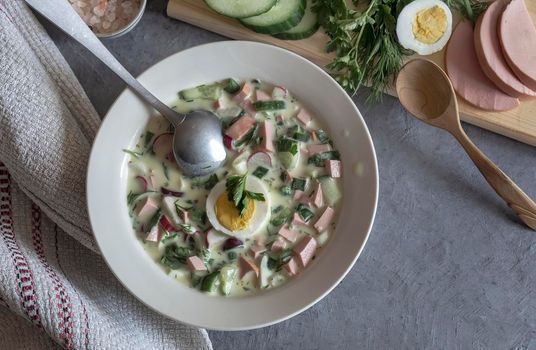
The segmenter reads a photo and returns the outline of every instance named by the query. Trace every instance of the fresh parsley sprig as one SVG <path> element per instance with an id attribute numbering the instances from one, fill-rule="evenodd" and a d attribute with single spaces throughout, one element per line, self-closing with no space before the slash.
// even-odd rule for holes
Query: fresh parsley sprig
<path id="1" fill-rule="evenodd" d="M 262 193 L 252 192 L 245 189 L 246 185 L 247 177 L 247 173 L 243 175 L 239 175 L 231 176 L 227 179 L 226 184 L 226 188 L 228 195 L 229 201 L 233 202 L 235 206 L 239 212 L 241 217 L 245 214 L 246 209 L 248 205 L 249 200 L 265 201 L 265 197 Z"/>

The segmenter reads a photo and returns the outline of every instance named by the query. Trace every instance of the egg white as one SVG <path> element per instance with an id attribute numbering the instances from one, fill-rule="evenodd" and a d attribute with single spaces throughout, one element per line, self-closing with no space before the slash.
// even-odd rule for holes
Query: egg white
<path id="1" fill-rule="evenodd" d="M 412 50 L 421 55 L 430 55 L 443 49 L 450 38 L 452 31 L 452 14 L 448 6 L 443 1 L 437 0 L 415 0 L 404 7 L 398 16 L 396 30 L 398 41 L 404 48 Z M 417 15 L 421 11 L 434 7 L 437 6 L 445 11 L 447 18 L 447 27 L 441 38 L 433 44 L 428 44 L 421 42 L 415 38 L 413 31 L 413 23 Z"/>
<path id="2" fill-rule="evenodd" d="M 207 216 L 210 222 L 215 229 L 228 235 L 241 239 L 252 236 L 260 232 L 262 228 L 266 225 L 269 216 L 271 205 L 270 197 L 265 185 L 261 180 L 254 176 L 247 176 L 246 189 L 253 192 L 263 193 L 265 200 L 264 202 L 258 201 L 255 202 L 255 212 L 247 228 L 239 231 L 232 231 L 222 226 L 216 216 L 215 209 L 215 204 L 218 199 L 226 190 L 226 180 L 224 180 L 215 185 L 209 194 L 206 201 L 206 210 Z"/>

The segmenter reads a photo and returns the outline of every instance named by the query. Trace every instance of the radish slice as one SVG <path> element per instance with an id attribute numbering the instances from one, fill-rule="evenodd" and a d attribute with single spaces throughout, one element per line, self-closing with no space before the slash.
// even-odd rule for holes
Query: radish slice
<path id="1" fill-rule="evenodd" d="M 162 187 L 161 189 L 161 193 L 165 195 L 170 195 L 176 197 L 182 197 L 184 194 L 184 192 L 181 192 L 172 190 Z"/>
<path id="2" fill-rule="evenodd" d="M 157 157 L 165 158 L 170 152 L 172 152 L 173 134 L 171 133 L 164 133 L 159 135 L 158 135 L 154 141 L 152 147 L 153 151 Z"/>
<path id="3" fill-rule="evenodd" d="M 281 86 L 276 86 L 272 91 L 272 98 L 275 99 L 279 99 L 287 97 L 288 93 L 287 89 Z"/>
<path id="4" fill-rule="evenodd" d="M 230 136 L 226 135 L 224 135 L 223 141 L 226 148 L 230 150 L 234 150 L 233 144 L 233 140 Z"/>
<path id="5" fill-rule="evenodd" d="M 223 246 L 223 249 L 224 251 L 232 249 L 243 245 L 243 243 L 241 240 L 234 238 L 228 238 L 225 242 Z"/>
<path id="6" fill-rule="evenodd" d="M 166 156 L 165 158 L 169 161 L 173 163 L 174 164 L 176 164 L 176 160 L 173 152 L 172 149 Z"/>
<path id="7" fill-rule="evenodd" d="M 247 164 L 248 170 L 252 171 L 256 169 L 257 167 L 261 166 L 267 168 L 271 168 L 272 166 L 272 160 L 270 154 L 266 152 L 262 151 L 260 151 L 253 153 L 248 159 Z"/>
<path id="8" fill-rule="evenodd" d="M 171 232 L 175 231 L 175 229 L 173 225 L 171 223 L 164 214 L 161 218 L 160 220 L 160 224 L 166 231 Z"/>
<path id="9" fill-rule="evenodd" d="M 147 191 L 149 186 L 146 178 L 142 176 L 136 176 L 135 179 L 138 180 L 143 189 L 143 192 L 145 192 Z"/>

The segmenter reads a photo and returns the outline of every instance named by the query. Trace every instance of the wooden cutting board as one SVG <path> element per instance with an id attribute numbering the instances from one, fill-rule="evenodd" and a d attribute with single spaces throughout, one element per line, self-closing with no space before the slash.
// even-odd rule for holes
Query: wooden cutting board
<path id="1" fill-rule="evenodd" d="M 277 39 L 270 36 L 256 33 L 244 27 L 237 21 L 220 15 L 210 10 L 202 0 L 169 0 L 167 10 L 169 16 L 230 38 L 241 40 L 252 40 L 272 44 L 285 48 L 303 56 L 322 67 L 331 62 L 333 55 L 325 53 L 324 49 L 329 38 L 322 31 L 318 31 L 314 36 L 303 40 L 295 41 L 286 41 Z M 536 146 L 536 100 L 525 101 L 516 109 L 500 113 L 483 111 L 471 106 L 460 99 L 459 104 L 462 120 L 481 127 L 517 140 Z M 426 56 L 444 68 L 444 53 L 440 52 L 434 55 Z M 525 0 L 533 18 L 536 23 L 536 0 Z"/>

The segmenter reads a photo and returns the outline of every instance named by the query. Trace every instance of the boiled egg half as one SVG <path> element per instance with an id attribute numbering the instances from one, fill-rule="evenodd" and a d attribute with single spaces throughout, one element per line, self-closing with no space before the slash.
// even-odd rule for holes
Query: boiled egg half
<path id="1" fill-rule="evenodd" d="M 398 16 L 396 30 L 399 43 L 405 48 L 412 50 L 421 55 L 430 55 L 443 49 L 447 43 L 451 35 L 452 29 L 452 14 L 449 8 L 443 1 L 437 0 L 415 0 L 404 7 Z"/>
<path id="2" fill-rule="evenodd" d="M 263 194 L 266 201 L 249 200 L 244 215 L 240 215 L 233 202 L 228 200 L 228 195 L 226 189 L 226 180 L 222 181 L 215 185 L 207 197 L 206 206 L 207 217 L 212 225 L 215 229 L 228 235 L 242 239 L 256 234 L 265 226 L 268 220 L 270 209 L 270 197 L 265 185 L 261 180 L 254 176 L 248 176 L 246 182 L 246 190 Z"/>

